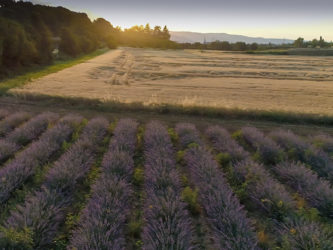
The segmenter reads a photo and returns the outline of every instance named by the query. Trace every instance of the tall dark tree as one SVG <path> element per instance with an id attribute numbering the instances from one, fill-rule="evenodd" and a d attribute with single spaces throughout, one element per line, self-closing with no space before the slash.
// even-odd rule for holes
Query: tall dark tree
<path id="1" fill-rule="evenodd" d="M 67 28 L 63 28 L 62 32 L 61 33 L 61 41 L 59 47 L 60 51 L 71 56 L 77 56 L 80 52 L 79 44 L 78 40 L 76 36 L 71 30 Z"/>
<path id="2" fill-rule="evenodd" d="M 161 31 L 161 26 L 155 26 L 154 28 L 153 35 L 157 37 L 161 37 L 162 32 Z"/>
<path id="3" fill-rule="evenodd" d="M 304 46 L 304 38 L 300 37 L 294 41 L 294 46 L 297 48 L 303 48 Z"/>
<path id="4" fill-rule="evenodd" d="M 320 40 L 319 40 L 318 44 L 321 48 L 325 47 L 325 41 L 322 36 L 320 36 Z"/>
<path id="5" fill-rule="evenodd" d="M 163 39 L 169 40 L 170 38 L 170 34 L 168 29 L 166 25 L 165 25 L 163 29 L 163 34 L 162 35 Z"/>
<path id="6" fill-rule="evenodd" d="M 145 33 L 150 35 L 151 33 L 151 28 L 148 22 L 145 26 L 144 31 Z"/>

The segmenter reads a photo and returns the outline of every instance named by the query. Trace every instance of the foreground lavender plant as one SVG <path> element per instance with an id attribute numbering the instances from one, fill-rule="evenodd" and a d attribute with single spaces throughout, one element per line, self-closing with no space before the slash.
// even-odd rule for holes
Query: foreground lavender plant
<path id="1" fill-rule="evenodd" d="M 181 146 L 184 148 L 185 148 L 191 144 L 203 145 L 202 144 L 203 142 L 202 141 L 199 133 L 193 124 L 187 123 L 180 123 L 178 124 L 177 124 L 175 129 L 180 139 Z"/>
<path id="2" fill-rule="evenodd" d="M 328 217 L 333 218 L 333 190 L 330 186 L 329 182 L 325 180 L 318 178 L 317 174 L 312 171 L 304 166 L 303 164 L 290 162 L 283 162 L 273 167 L 272 169 L 275 174 L 280 181 L 291 187 L 304 197 L 311 205 L 319 210 L 323 215 Z"/>
<path id="3" fill-rule="evenodd" d="M 135 120 L 129 119 L 121 119 L 117 124 L 117 126 L 114 131 L 113 134 L 113 138 L 110 145 L 110 150 L 115 151 L 113 150 L 117 150 L 128 152 L 131 156 L 132 154 L 133 156 L 136 145 L 136 140 L 135 140 L 138 124 Z"/>
<path id="4" fill-rule="evenodd" d="M 80 139 L 59 159 L 49 171 L 46 176 L 44 185 L 50 189 L 57 190 L 66 194 L 66 192 L 71 193 L 76 185 L 88 172 L 95 158 L 95 155 L 98 149 L 98 145 L 100 145 L 106 135 L 108 124 L 107 120 L 100 118 L 95 118 L 89 122 L 83 131 Z"/>
<path id="5" fill-rule="evenodd" d="M 74 232 L 70 244 L 69 249 L 125 249 L 124 227 L 129 211 L 129 202 L 132 190 L 130 183 L 134 167 L 134 163 L 132 158 L 134 154 L 136 137 L 137 124 L 134 120 L 124 119 L 119 121 L 115 130 L 109 147 L 109 151 L 105 154 L 102 164 L 102 173 L 92 188 L 92 195 L 86 207 L 82 213 L 78 228 Z"/>
<path id="6" fill-rule="evenodd" d="M 108 179 L 104 177 L 102 177 L 93 188 L 93 195 L 83 213 L 79 225 L 79 227 L 73 234 L 70 245 L 67 249 L 81 249 L 85 250 L 100 249 L 125 249 L 125 245 L 124 228 L 128 213 L 129 213 L 128 202 L 131 196 L 131 187 L 123 180 L 112 177 Z"/>
<path id="7" fill-rule="evenodd" d="M 310 165 L 313 170 L 317 172 L 320 177 L 325 177 L 333 183 L 333 162 L 327 154 L 321 150 L 314 147 L 290 131 L 276 130 L 278 131 L 273 131 L 270 135 L 277 143 L 287 151 L 290 160 L 300 161 L 308 165 Z"/>
<path id="8" fill-rule="evenodd" d="M 267 164 L 275 164 L 283 160 L 283 152 L 282 150 L 271 138 L 267 137 L 260 131 L 256 128 L 252 127 L 245 127 L 241 129 L 240 133 L 241 139 L 245 142 L 246 146 L 249 146 L 252 150 L 256 151 L 256 155 L 262 163 Z"/>
<path id="9" fill-rule="evenodd" d="M 29 114 L 25 112 L 19 112 L 8 116 L 4 119 L 0 121 L 0 137 L 3 137 L 10 132 L 17 126 L 24 122 L 30 118 L 30 114 Z"/>
<path id="10" fill-rule="evenodd" d="M 251 201 L 270 218 L 278 221 L 288 229 L 284 230 L 278 230 L 278 227 L 274 224 L 273 229 L 277 234 L 278 241 L 288 245 L 282 249 L 327 249 L 325 248 L 312 248 L 306 246 L 311 246 L 313 241 L 317 236 L 325 241 L 329 241 L 329 237 L 326 235 L 325 230 L 320 223 L 303 221 L 300 216 L 294 213 L 296 204 L 284 187 L 271 177 L 269 173 L 265 170 L 263 166 L 247 158 L 242 161 L 234 161 L 233 167 L 231 171 L 233 175 L 233 180 L 240 187 L 243 195 Z M 219 145 L 218 141 L 223 145 L 226 143 L 222 140 L 226 136 L 222 134 L 220 140 L 216 140 L 215 139 L 214 147 L 216 150 L 225 148 Z M 286 221 L 291 221 L 293 220 L 297 221 L 297 234 L 291 233 L 289 232 L 294 232 L 293 227 L 288 227 Z M 309 224 L 315 231 L 315 237 L 308 237 L 310 235 Z M 317 246 L 324 246 L 327 244 L 322 243 Z"/>
<path id="11" fill-rule="evenodd" d="M 314 136 L 310 139 L 314 144 L 314 145 L 320 148 L 326 152 L 330 154 L 332 154 L 333 152 L 333 137 L 326 134 L 321 134 Z"/>
<path id="12" fill-rule="evenodd" d="M 247 152 L 241 147 L 237 144 L 235 140 L 231 138 L 230 134 L 223 128 L 219 126 L 212 126 L 206 130 L 206 135 L 211 142 L 216 151 L 225 153 L 229 154 L 232 162 L 235 163 L 235 162 L 247 159 L 250 156 L 248 152 Z"/>
<path id="13" fill-rule="evenodd" d="M 59 116 L 58 115 L 53 113 L 47 112 L 48 113 L 43 113 L 36 116 L 21 126 L 17 128 L 6 137 L 6 140 L 17 144 L 24 145 L 31 141 L 35 139 L 47 129 L 50 124 L 57 120 Z"/>
<path id="14" fill-rule="evenodd" d="M 7 110 L 0 109 L 0 120 L 4 119 L 9 113 L 9 111 Z"/>
<path id="15" fill-rule="evenodd" d="M 249 220 L 246 216 L 246 212 L 237 199 L 225 179 L 222 173 L 218 170 L 218 166 L 208 151 L 201 147 L 195 147 L 190 149 L 186 152 L 185 159 L 190 170 L 191 178 L 200 191 L 200 199 L 213 232 L 213 238 L 217 249 L 256 249 L 256 237 Z"/>
<path id="16" fill-rule="evenodd" d="M 15 207 L 17 208 L 12 211 L 4 226 L 0 231 L 0 237 L 2 241 L 0 239 L 0 246 L 4 249 L 46 249 L 38 246 L 44 246 L 52 240 L 58 229 L 61 222 L 66 218 L 63 209 L 64 205 L 69 203 L 68 198 L 55 191 L 47 189 L 43 186 L 40 191 L 37 191 L 27 196 L 25 200 L 24 205 Z M 6 238 L 6 232 L 15 232 L 16 235 L 25 235 L 25 239 L 29 237 L 29 242 L 20 242 L 20 239 L 16 240 L 10 238 Z M 19 244 L 23 247 L 20 248 L 15 246 Z M 25 232 L 30 232 L 30 235 Z"/>
<path id="17" fill-rule="evenodd" d="M 292 198 L 286 190 L 283 185 L 278 182 L 265 170 L 263 166 L 253 161 L 248 159 L 249 160 L 242 161 L 234 165 L 233 168 L 234 180 L 241 186 L 245 186 L 245 196 L 249 197 L 254 204 L 256 204 L 257 208 L 265 212 L 267 216 L 277 219 L 281 219 L 285 216 L 289 216 L 296 207 L 296 205 Z"/>
<path id="18" fill-rule="evenodd" d="M 321 227 L 318 223 L 309 221 L 302 219 L 291 219 L 280 225 L 280 235 L 283 235 L 282 249 L 313 249 L 328 250 L 333 249 L 333 230 Z"/>
<path id="19" fill-rule="evenodd" d="M 10 142 L 6 140 L 0 140 L 0 162 L 3 162 L 16 152 L 19 150 L 20 146 L 14 143 Z"/>
<path id="20" fill-rule="evenodd" d="M 58 119 L 58 115 L 51 113 L 45 113 L 38 115 L 27 122 L 23 125 L 17 128 L 8 135 L 7 137 L 0 141 L 0 162 L 6 160 L 18 150 L 25 145 L 31 141 L 38 138 L 47 128 L 51 122 L 53 122 Z"/>
<path id="21" fill-rule="evenodd" d="M 27 247 L 31 247 L 35 249 L 46 249 L 53 239 L 60 225 L 64 221 L 66 214 L 65 208 L 71 203 L 72 196 L 76 185 L 87 173 L 93 162 L 94 156 L 102 142 L 107 132 L 108 122 L 103 119 L 93 119 L 87 125 L 82 134 L 80 139 L 55 163 L 53 168 L 48 173 L 45 181 L 40 190 L 30 195 L 22 206 L 18 206 L 17 209 L 12 212 L 5 225 L 3 231 L 9 230 L 19 232 L 29 229 L 32 233 L 30 243 Z M 9 239 L 6 243 L 9 248 L 17 243 Z M 4 231 L 3 236 L 7 234 Z"/>
<path id="22" fill-rule="evenodd" d="M 194 125 L 190 124 L 178 124 L 176 128 L 181 144 L 185 147 L 194 143 L 200 146 L 191 146 L 186 152 L 185 157 L 185 161 L 190 171 L 191 180 L 200 190 L 199 194 L 201 203 L 204 209 L 210 225 L 215 246 L 218 249 L 256 249 L 256 237 L 249 220 L 246 216 L 246 212 L 237 199 L 225 179 L 221 171 L 219 171 L 217 162 L 213 158 L 210 152 L 205 149 L 197 131 Z"/>
<path id="23" fill-rule="evenodd" d="M 69 116 L 59 122 L 52 128 L 46 131 L 39 140 L 31 144 L 28 148 L 17 154 L 15 158 L 0 169 L 0 204 L 5 202 L 9 198 L 12 191 L 19 187 L 29 178 L 34 175 L 37 168 L 43 166 L 49 159 L 53 155 L 60 149 L 64 141 L 68 139 L 82 120 L 82 117 Z"/>
<path id="24" fill-rule="evenodd" d="M 227 152 L 236 157 L 236 159 L 230 159 L 234 163 L 232 168 L 233 180 L 236 185 L 245 187 L 245 190 L 243 190 L 242 195 L 251 199 L 258 208 L 265 212 L 267 216 L 274 218 L 279 219 L 291 212 L 295 207 L 295 203 L 292 198 L 281 184 L 280 184 L 265 170 L 263 166 L 250 160 L 249 157 L 244 158 L 245 154 L 241 154 L 244 156 L 240 158 L 238 152 L 243 152 L 243 150 L 225 131 L 225 130 L 219 127 L 213 127 L 206 132 L 213 143 L 213 148 L 219 152 L 226 152 L 223 150 L 228 150 Z M 233 145 L 229 148 L 225 145 Z"/>
<path id="25" fill-rule="evenodd" d="M 150 122 L 147 126 L 144 138 L 145 156 L 145 189 L 147 194 L 144 211 L 144 220 L 145 224 L 143 229 L 142 238 L 145 249 L 192 249 L 193 228 L 187 211 L 185 203 L 180 200 L 181 189 L 180 180 L 175 161 L 175 153 L 172 146 L 171 141 L 166 128 L 157 122 Z"/>

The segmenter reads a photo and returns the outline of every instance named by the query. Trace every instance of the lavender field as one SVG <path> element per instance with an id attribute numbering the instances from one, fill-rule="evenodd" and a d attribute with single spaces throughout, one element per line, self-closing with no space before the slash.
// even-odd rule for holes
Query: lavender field
<path id="1" fill-rule="evenodd" d="M 291 249 L 333 249 L 333 137 L 318 130 L 306 136 L 284 129 L 273 129 L 269 131 L 247 126 L 233 131 L 212 123 L 203 128 L 191 123 L 168 124 L 157 120 L 141 122 L 128 118 L 110 120 L 100 116 L 89 119 L 76 114 L 13 112 L 0 109 L 0 249 L 173 249 Z"/>

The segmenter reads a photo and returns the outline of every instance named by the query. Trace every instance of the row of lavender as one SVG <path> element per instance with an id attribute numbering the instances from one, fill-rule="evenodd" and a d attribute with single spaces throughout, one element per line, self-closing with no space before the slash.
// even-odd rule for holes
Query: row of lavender
<path id="1" fill-rule="evenodd" d="M 6 137 L 0 140 L 0 163 L 5 161 L 13 155 L 19 150 L 26 145 L 32 141 L 36 139 L 51 125 L 58 119 L 58 115 L 51 113 L 43 113 L 36 116 L 21 126 L 17 127 L 14 131 L 10 132 Z M 25 117 L 25 114 L 20 113 Z"/>
<path id="2" fill-rule="evenodd" d="M 1 111 L 0 112 L 0 118 L 3 117 L 3 118 L 0 122 L 0 138 L 4 137 L 5 136 L 13 130 L 13 129 L 29 119 L 32 116 L 28 113 L 24 112 L 19 112 L 9 115 L 9 112 Z"/>
<path id="3" fill-rule="evenodd" d="M 286 188 L 277 181 L 265 168 L 265 166 L 252 160 L 247 152 L 234 141 L 225 129 L 218 127 L 212 127 L 205 132 L 217 153 L 221 152 L 229 156 L 230 163 L 229 168 L 230 179 L 236 189 L 240 190 L 243 197 L 243 202 L 250 201 L 252 206 L 255 205 L 254 210 L 264 213 L 265 217 L 273 221 L 270 230 L 272 234 L 277 235 L 277 244 L 294 249 L 329 249 L 333 247 L 332 232 L 327 230 L 323 225 L 305 217 L 301 214 L 296 212 L 298 208 L 296 202 L 293 197 Z M 279 148 L 270 138 L 264 136 L 255 129 L 244 128 L 235 136 L 243 144 L 253 149 L 254 155 L 254 159 L 264 162 L 270 161 L 275 162 L 283 152 Z M 305 167 L 301 167 L 297 170 L 298 165 L 285 162 L 270 168 L 276 169 L 275 173 L 280 181 L 288 180 L 278 173 L 285 170 L 284 175 L 290 177 L 300 171 L 306 171 Z M 315 177 L 316 183 L 322 183 L 322 187 L 328 190 L 330 187 L 328 183 Z M 304 182 L 303 185 L 311 185 L 311 181 L 307 182 L 304 178 L 298 182 Z M 293 188 L 293 182 L 289 180 L 285 183 Z M 318 196 L 318 199 L 326 199 L 324 194 L 324 198 Z M 267 168 L 272 165 L 266 164 Z M 312 172 L 311 177 L 316 175 Z M 298 178 L 296 175 L 291 178 Z M 301 192 L 301 188 L 297 190 Z M 224 155 L 224 158 L 229 158 Z"/>
<path id="4" fill-rule="evenodd" d="M 200 203 L 204 209 L 205 215 L 207 219 L 207 223 L 210 227 L 211 231 L 211 236 L 215 249 L 257 249 L 257 240 L 250 221 L 247 217 L 246 212 L 232 191 L 222 172 L 220 171 L 217 163 L 202 141 L 196 128 L 191 124 L 177 124 L 176 131 L 179 137 L 182 148 L 186 150 L 184 158 L 190 174 L 190 178 L 192 182 L 199 190 Z"/>
<path id="5" fill-rule="evenodd" d="M 23 185 L 25 181 L 35 174 L 38 169 L 43 167 L 48 162 L 49 158 L 60 150 L 64 142 L 68 140 L 82 120 L 81 117 L 72 116 L 68 115 L 62 119 L 54 126 L 41 135 L 40 139 L 34 142 L 25 149 L 17 154 L 16 154 L 14 159 L 6 163 L 0 170 L 0 204 L 4 203 L 9 199 L 12 192 L 16 189 Z"/>
<path id="6" fill-rule="evenodd" d="M 144 208 L 144 224 L 142 236 L 143 245 L 143 249 L 193 249 L 193 226 L 186 208 L 186 204 L 182 201 L 181 196 L 182 187 L 181 186 L 179 173 L 176 167 L 175 155 L 175 151 L 172 145 L 170 137 L 166 128 L 158 122 L 152 122 L 147 125 L 144 137 L 145 178 L 145 190 L 146 194 Z"/>
<path id="7" fill-rule="evenodd" d="M 14 249 L 18 248 L 29 249 L 44 249 L 51 243 L 65 219 L 66 213 L 66 209 L 71 205 L 75 189 L 77 185 L 87 174 L 96 158 L 96 155 L 106 135 L 108 128 L 108 121 L 102 118 L 98 118 L 90 121 L 84 129 L 81 136 L 75 143 L 51 168 L 46 174 L 45 179 L 41 187 L 27 196 L 23 204 L 16 207 L 12 212 L 1 231 L 1 243 L 5 249 Z M 55 149 L 54 144 L 58 145 L 69 135 L 71 130 L 67 123 L 62 122 L 47 132 L 46 136 L 42 136 L 38 143 L 44 147 L 41 155 L 38 150 L 33 156 L 45 158 Z M 58 132 L 60 126 L 64 126 L 68 129 L 59 134 L 50 134 L 54 137 L 49 137 L 50 131 L 54 131 Z M 19 235 L 21 234 L 29 236 L 26 241 L 22 240 L 17 241 L 12 235 Z M 72 124 L 74 119 L 75 123 L 82 121 L 80 117 L 69 118 Z M 50 145 L 44 145 L 44 141 L 51 143 Z M 27 159 L 32 159 L 31 155 L 28 155 Z M 27 172 L 30 176 L 33 173 Z M 23 170 L 25 165 L 21 165 Z M 38 147 L 39 151 L 43 149 Z M 31 148 L 36 150 L 36 147 Z"/>
<path id="8" fill-rule="evenodd" d="M 244 146 L 255 153 L 258 159 L 267 166 L 267 169 L 273 173 L 277 179 L 289 186 L 304 197 L 310 205 L 318 209 L 321 214 L 326 217 L 333 218 L 333 190 L 329 182 L 325 178 L 332 180 L 333 167 L 333 163 L 329 156 L 322 151 L 313 147 L 291 132 L 278 131 L 270 134 L 275 141 L 265 135 L 256 128 L 246 127 L 241 129 L 240 136 Z"/>
<path id="9" fill-rule="evenodd" d="M 138 125 L 135 121 L 128 119 L 123 119 L 118 122 L 113 134 L 113 136 L 107 152 L 104 156 L 102 163 L 102 172 L 100 176 L 96 181 L 92 188 L 91 197 L 88 203 L 82 213 L 78 227 L 74 232 L 70 244 L 70 249 L 125 249 L 125 239 L 124 228 L 129 211 L 132 191 L 131 182 L 134 166 L 133 158 L 136 144 L 136 133 Z"/>

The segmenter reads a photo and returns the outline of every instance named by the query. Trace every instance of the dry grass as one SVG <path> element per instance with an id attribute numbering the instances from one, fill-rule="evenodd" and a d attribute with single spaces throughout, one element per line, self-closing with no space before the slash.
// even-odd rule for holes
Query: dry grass
<path id="1" fill-rule="evenodd" d="M 333 57 L 280 56 L 236 54 L 211 51 L 183 51 L 140 49 L 121 48 L 110 52 L 76 66 L 31 82 L 23 87 L 11 90 L 12 93 L 25 95 L 29 93 L 70 97 L 79 97 L 109 101 L 119 101 L 125 103 L 140 102 L 146 105 L 166 103 L 187 106 L 198 106 L 248 109 L 253 110 L 274 110 L 318 114 L 333 115 Z"/>

